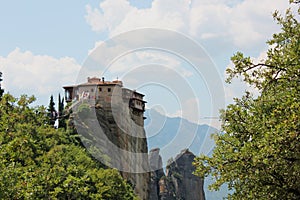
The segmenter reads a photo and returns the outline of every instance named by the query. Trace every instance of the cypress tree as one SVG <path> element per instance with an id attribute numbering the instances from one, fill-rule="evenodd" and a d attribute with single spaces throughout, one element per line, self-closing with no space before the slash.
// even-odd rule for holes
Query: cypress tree
<path id="1" fill-rule="evenodd" d="M 58 127 L 61 128 L 66 128 L 66 126 L 64 114 L 64 98 L 61 99 L 61 97 L 59 93 L 58 100 Z"/>
<path id="2" fill-rule="evenodd" d="M 0 72 L 0 101 L 2 97 L 2 96 L 4 92 L 4 91 L 1 87 L 1 82 L 3 81 L 2 76 L 2 72 Z"/>
<path id="3" fill-rule="evenodd" d="M 51 95 L 49 105 L 47 111 L 48 111 L 49 123 L 50 125 L 54 126 L 55 122 L 57 118 L 57 111 L 56 111 L 54 106 L 55 106 L 54 100 L 53 99 L 53 95 Z"/>

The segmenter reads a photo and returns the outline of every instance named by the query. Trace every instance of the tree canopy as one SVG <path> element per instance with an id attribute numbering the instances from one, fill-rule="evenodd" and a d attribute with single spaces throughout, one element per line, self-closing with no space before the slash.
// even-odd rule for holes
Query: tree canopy
<path id="1" fill-rule="evenodd" d="M 134 199 L 136 198 L 131 187 L 127 182 L 123 180 L 118 171 L 113 169 L 104 169 L 101 164 L 91 157 L 85 149 L 81 147 L 72 130 L 62 128 L 56 129 L 48 123 L 48 113 L 45 107 L 31 107 L 30 105 L 35 99 L 34 97 L 22 96 L 18 99 L 8 94 L 4 94 L 0 102 L 0 199 Z"/>
<path id="2" fill-rule="evenodd" d="M 249 57 L 244 56 L 241 52 L 236 53 L 231 59 L 234 65 L 234 69 L 227 69 L 229 83 L 234 77 L 241 76 L 245 82 L 259 90 L 260 94 L 256 98 L 248 92 L 241 98 L 236 98 L 234 103 L 227 106 L 226 110 L 221 111 L 222 131 L 214 136 L 216 141 L 216 146 L 211 157 L 202 155 L 195 160 L 196 174 L 202 177 L 212 175 L 216 181 L 209 188 L 217 189 L 226 182 L 233 193 L 227 196 L 231 199 L 300 199 L 300 85 L 300 25 L 298 20 L 300 8 L 296 16 L 289 9 L 283 17 L 277 11 L 273 14 L 275 19 L 281 27 L 282 31 L 273 35 L 272 39 L 268 41 L 269 47 L 266 59 L 260 62 L 256 63 Z M 290 1 L 296 3 L 300 2 Z"/>

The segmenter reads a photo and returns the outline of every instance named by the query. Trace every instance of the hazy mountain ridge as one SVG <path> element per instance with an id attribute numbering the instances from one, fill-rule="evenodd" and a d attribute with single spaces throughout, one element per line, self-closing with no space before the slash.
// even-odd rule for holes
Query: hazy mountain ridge
<path id="1" fill-rule="evenodd" d="M 151 149 L 160 148 L 160 154 L 162 157 L 163 163 L 163 167 L 166 167 L 167 161 L 171 158 L 175 158 L 183 149 L 187 149 L 197 156 L 202 153 L 206 155 L 210 155 L 211 154 L 215 144 L 213 139 L 211 138 L 211 134 L 219 132 L 219 130 L 215 128 L 205 124 L 200 125 L 191 122 L 185 119 L 178 117 L 168 117 L 163 115 L 154 109 L 150 109 L 145 111 L 145 129 L 147 137 L 148 148 L 149 152 Z M 213 181 L 209 178 L 205 178 L 204 183 L 205 199 L 210 200 L 214 200 L 221 199 L 227 195 L 228 191 L 226 186 L 222 186 L 219 191 L 208 191 L 208 185 Z"/>
<path id="2" fill-rule="evenodd" d="M 183 149 L 187 148 L 196 155 L 199 155 L 200 153 L 209 154 L 214 146 L 214 142 L 212 138 L 211 139 L 211 134 L 218 132 L 218 130 L 205 124 L 201 125 L 196 124 L 182 118 L 176 117 L 173 118 L 165 116 L 153 109 L 145 111 L 146 118 L 145 123 L 145 127 L 146 133 L 148 140 L 148 149 L 150 150 L 154 148 L 161 148 L 163 156 L 173 157 L 177 155 Z M 170 152 L 163 151 L 164 148 L 172 151 Z"/>

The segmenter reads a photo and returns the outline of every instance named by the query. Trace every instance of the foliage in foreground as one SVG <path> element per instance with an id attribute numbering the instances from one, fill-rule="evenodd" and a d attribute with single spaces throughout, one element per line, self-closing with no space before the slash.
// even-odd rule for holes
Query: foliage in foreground
<path id="1" fill-rule="evenodd" d="M 122 178 L 117 170 L 111 169 L 103 169 L 100 164 L 89 156 L 85 149 L 81 147 L 70 130 L 60 129 L 54 129 L 48 122 L 46 108 L 42 107 L 33 108 L 28 105 L 34 101 L 34 97 L 21 96 L 18 100 L 9 94 L 5 94 L 0 102 L 0 199 L 135 199 L 132 189 Z"/>
<path id="2" fill-rule="evenodd" d="M 300 199 L 300 87 L 300 25 L 295 16 L 288 10 L 285 17 L 280 16 L 276 11 L 274 17 L 282 27 L 282 32 L 274 35 L 268 43 L 270 47 L 267 53 L 267 59 L 259 63 L 254 63 L 249 57 L 245 57 L 241 52 L 232 57 L 234 68 L 228 69 L 229 81 L 236 76 L 242 76 L 247 83 L 255 87 L 260 91 L 260 95 L 254 99 L 248 91 L 241 99 L 235 99 L 235 103 L 228 106 L 226 110 L 221 112 L 222 126 L 223 133 L 215 134 L 216 145 L 212 157 L 201 156 L 196 159 L 194 164 L 198 170 L 194 173 L 202 177 L 212 175 L 217 180 L 210 187 L 217 190 L 222 184 L 227 183 L 234 192 L 227 197 L 231 199 Z"/>

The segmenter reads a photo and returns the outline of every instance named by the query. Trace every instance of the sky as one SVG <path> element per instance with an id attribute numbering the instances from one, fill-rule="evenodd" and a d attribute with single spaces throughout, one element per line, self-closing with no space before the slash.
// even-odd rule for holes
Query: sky
<path id="1" fill-rule="evenodd" d="M 271 38 L 273 33 L 280 31 L 280 28 L 272 18 L 272 14 L 276 9 L 283 13 L 289 5 L 287 0 L 155 0 L 144 0 L 60 1 L 56 0 L 48 1 L 36 1 L 32 0 L 22 1 L 6 1 L 0 0 L 0 69 L 3 73 L 4 80 L 1 86 L 8 92 L 16 96 L 23 94 L 34 95 L 38 98 L 36 104 L 48 105 L 51 93 L 56 99 L 59 93 L 63 94 L 62 86 L 73 84 L 89 76 L 104 76 L 108 79 L 121 79 L 126 87 L 139 90 L 146 95 L 147 108 L 154 108 L 169 116 L 179 116 L 200 124 L 204 123 L 217 127 L 219 126 L 218 111 L 231 102 L 233 97 L 240 96 L 247 87 L 237 80 L 231 85 L 224 84 L 225 72 L 226 68 L 231 66 L 230 58 L 235 52 L 240 51 L 259 61 L 265 58 L 267 48 L 266 41 Z"/>

